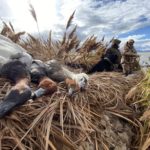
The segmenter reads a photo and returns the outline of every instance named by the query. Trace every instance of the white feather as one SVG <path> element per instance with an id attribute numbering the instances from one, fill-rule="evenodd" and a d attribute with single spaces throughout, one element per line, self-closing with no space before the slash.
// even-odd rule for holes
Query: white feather
<path id="1" fill-rule="evenodd" d="M 87 85 L 87 83 L 89 79 L 88 75 L 84 73 L 79 73 L 79 74 L 69 71 L 67 68 L 63 67 L 63 71 L 66 77 L 70 78 L 76 81 L 76 84 L 78 84 L 80 88 L 85 88 Z"/>

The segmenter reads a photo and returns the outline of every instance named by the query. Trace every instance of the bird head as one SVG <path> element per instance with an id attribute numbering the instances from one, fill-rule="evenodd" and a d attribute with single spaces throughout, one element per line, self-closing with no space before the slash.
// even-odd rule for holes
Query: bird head
<path id="1" fill-rule="evenodd" d="M 75 92 L 80 91 L 82 91 L 86 89 L 88 84 L 88 79 L 89 79 L 88 75 L 84 73 L 79 73 L 81 74 L 76 74 L 73 79 L 71 79 L 67 78 L 65 82 L 68 88 L 68 92 L 70 96 L 71 95 Z"/>
<path id="2" fill-rule="evenodd" d="M 76 82 L 76 83 L 79 87 L 80 90 L 85 90 L 87 87 L 89 78 L 87 74 L 83 73 L 78 73 L 80 74 L 76 74 L 74 78 Z"/>

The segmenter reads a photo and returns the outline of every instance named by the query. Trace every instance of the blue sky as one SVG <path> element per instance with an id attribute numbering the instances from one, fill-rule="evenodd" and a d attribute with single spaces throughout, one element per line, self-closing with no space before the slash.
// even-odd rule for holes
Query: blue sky
<path id="1" fill-rule="evenodd" d="M 150 51 L 150 26 L 146 26 L 144 27 L 139 28 L 135 30 L 133 30 L 131 31 L 123 34 L 119 34 L 119 35 L 118 37 L 123 40 L 125 41 L 128 37 L 128 39 L 131 38 L 135 39 L 136 43 L 136 49 L 139 51 Z"/>
<path id="2" fill-rule="evenodd" d="M 119 38 L 126 37 L 130 35 L 140 35 L 144 34 L 145 36 L 145 38 L 150 38 L 150 26 L 146 26 L 135 30 L 133 30 L 129 32 L 122 34 L 119 35 Z"/>
<path id="3" fill-rule="evenodd" d="M 133 38 L 135 41 L 135 46 L 137 50 L 146 51 L 150 50 L 150 0 L 89 0 L 0 0 L 1 5 L 0 6 L 0 18 L 6 22 L 11 21 L 17 31 L 22 31 L 22 30 L 35 34 L 37 31 L 36 25 L 29 11 L 29 1 L 33 5 L 36 11 L 40 30 L 41 33 L 48 33 L 48 31 L 52 30 L 53 36 L 56 38 L 60 38 L 64 31 L 67 20 L 74 10 L 76 11 L 73 23 L 74 25 L 78 25 L 77 33 L 80 39 L 83 40 L 88 36 L 95 34 L 100 39 L 105 35 L 106 39 L 108 40 L 114 37 L 121 39 L 123 45 L 128 39 Z"/>

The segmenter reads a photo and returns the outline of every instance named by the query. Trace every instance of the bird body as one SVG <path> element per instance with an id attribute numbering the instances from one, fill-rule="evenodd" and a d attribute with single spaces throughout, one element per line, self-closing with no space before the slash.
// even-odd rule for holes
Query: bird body
<path id="1" fill-rule="evenodd" d="M 7 38 L 1 35 L 0 36 L 0 57 L 1 61 L 0 62 L 0 66 L 1 66 L 8 61 L 14 59 L 16 59 L 24 63 L 28 66 L 30 66 L 33 60 L 31 56 L 31 55 L 28 54 L 25 49 L 24 49 L 20 46 L 17 44 L 13 42 Z"/>

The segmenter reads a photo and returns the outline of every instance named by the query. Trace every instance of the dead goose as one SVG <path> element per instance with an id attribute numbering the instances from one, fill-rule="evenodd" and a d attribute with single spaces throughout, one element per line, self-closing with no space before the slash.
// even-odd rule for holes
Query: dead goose
<path id="1" fill-rule="evenodd" d="M 15 85 L 10 89 L 9 93 L 5 96 L 4 100 L 0 103 L 0 119 L 4 116 L 17 106 L 21 105 L 31 98 L 31 90 L 29 86 L 30 78 L 30 73 L 31 66 L 34 68 L 32 65 L 34 64 L 32 58 L 24 49 L 7 38 L 1 35 L 0 36 L 0 58 L 2 58 L 0 62 L 0 77 L 3 77 L 11 80 Z M 37 96 L 38 97 L 48 92 L 56 90 L 56 83 L 51 80 L 43 74 L 43 76 L 39 79 L 38 84 L 39 82 L 39 89 L 34 93 L 38 93 Z M 40 67 L 39 65 L 37 69 L 37 67 L 34 67 L 38 70 Z"/>

